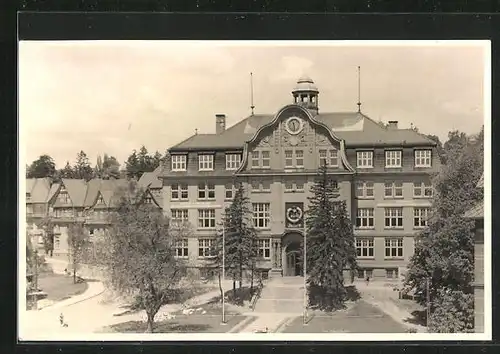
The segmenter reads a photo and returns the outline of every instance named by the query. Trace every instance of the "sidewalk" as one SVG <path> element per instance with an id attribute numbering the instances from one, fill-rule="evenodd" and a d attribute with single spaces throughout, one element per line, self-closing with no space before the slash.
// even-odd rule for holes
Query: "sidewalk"
<path id="1" fill-rule="evenodd" d="M 256 319 L 238 331 L 240 333 L 254 333 L 260 331 L 269 333 L 273 333 L 286 321 L 291 317 L 296 317 L 296 315 L 289 314 L 283 313 L 249 313 L 248 316 L 252 316 L 256 317 Z"/>
<path id="2" fill-rule="evenodd" d="M 88 287 L 86 291 L 79 295 L 74 296 L 68 299 L 54 303 L 39 310 L 39 311 L 54 310 L 64 308 L 87 300 L 102 294 L 105 290 L 104 285 L 100 282 L 87 282 Z"/>

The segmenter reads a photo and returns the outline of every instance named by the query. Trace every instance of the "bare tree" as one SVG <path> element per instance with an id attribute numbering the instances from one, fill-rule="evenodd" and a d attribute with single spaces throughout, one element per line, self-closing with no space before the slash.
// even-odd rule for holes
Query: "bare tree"
<path id="1" fill-rule="evenodd" d="M 109 235 L 105 239 L 105 245 L 107 249 L 104 270 L 110 285 L 117 293 L 124 295 L 135 295 L 136 307 L 145 310 L 147 317 L 147 332 L 154 332 L 154 318 L 161 307 L 175 298 L 176 290 L 183 273 L 184 263 L 176 257 L 175 242 L 178 234 L 170 231 L 168 218 L 164 216 L 161 210 L 148 204 L 137 204 L 135 196 L 142 195 L 130 187 L 127 191 L 123 191 L 116 213 L 114 213 Z"/>
<path id="2" fill-rule="evenodd" d="M 89 240 L 88 238 L 89 236 L 84 228 L 83 224 L 80 222 L 75 222 L 69 226 L 68 231 L 68 242 L 73 275 L 73 280 L 75 284 L 77 281 L 76 277 L 77 271 L 82 263 L 84 262 L 86 257 L 88 254 Z"/>

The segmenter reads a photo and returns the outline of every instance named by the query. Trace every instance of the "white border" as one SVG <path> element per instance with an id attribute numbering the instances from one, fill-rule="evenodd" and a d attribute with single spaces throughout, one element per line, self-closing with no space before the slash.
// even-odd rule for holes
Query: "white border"
<path id="1" fill-rule="evenodd" d="M 18 114 L 18 164 L 19 177 L 18 184 L 19 191 L 18 220 L 18 254 L 19 258 L 18 267 L 18 326 L 19 340 L 26 341 L 44 340 L 49 341 L 103 341 L 107 340 L 132 341 L 189 341 L 193 340 L 214 341 L 240 340 L 251 341 L 403 341 L 419 341 L 430 340 L 449 341 L 492 340 L 491 261 L 491 237 L 492 233 L 491 222 L 491 70 L 491 42 L 487 40 L 458 40 L 408 41 L 404 40 L 382 41 L 319 41 L 162 41 L 165 43 L 174 42 L 176 46 L 208 46 L 235 47 L 239 46 L 306 47 L 326 46 L 343 47 L 460 47 L 467 46 L 484 48 L 484 127 L 485 131 L 484 168 L 484 183 L 485 187 L 484 200 L 485 233 L 484 248 L 484 273 L 485 285 L 484 305 L 485 310 L 484 317 L 485 333 L 453 334 L 409 333 L 329 333 L 325 334 L 283 333 L 263 334 L 241 333 L 232 334 L 216 333 L 201 333 L 185 334 L 181 333 L 161 334 L 122 334 L 64 333 L 63 339 L 60 335 L 40 334 L 36 335 L 23 333 L 22 322 L 26 320 L 23 309 L 26 303 L 24 292 L 26 285 L 25 273 L 26 269 L 25 259 L 26 225 L 19 220 L 25 220 L 25 162 L 26 154 L 23 133 L 23 125 Z M 107 46 L 127 45 L 133 42 L 134 47 L 158 46 L 158 41 L 51 41 L 51 45 L 85 45 L 98 43 Z"/>

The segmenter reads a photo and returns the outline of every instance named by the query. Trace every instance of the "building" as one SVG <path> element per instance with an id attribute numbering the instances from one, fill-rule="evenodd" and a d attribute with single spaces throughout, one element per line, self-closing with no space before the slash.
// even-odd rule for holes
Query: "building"
<path id="1" fill-rule="evenodd" d="M 472 231 L 475 237 L 474 256 L 474 296 L 475 302 L 474 306 L 475 312 L 475 332 L 484 332 L 484 201 L 481 201 L 466 212 L 465 217 L 474 220 L 474 227 Z M 484 172 L 477 185 L 477 188 L 484 189 Z"/>
<path id="2" fill-rule="evenodd" d="M 397 121 L 391 121 L 385 128 L 360 111 L 328 113 L 320 111 L 318 88 L 310 78 L 302 77 L 293 90 L 291 103 L 278 109 L 276 114 L 253 114 L 226 129 L 226 116 L 220 113 L 215 116 L 215 134 L 196 134 L 169 148 L 169 157 L 160 176 L 163 182 L 163 210 L 174 221 L 189 222 L 194 228 L 194 233 L 179 242 L 177 254 L 185 259 L 204 276 L 210 273 L 210 248 L 216 236 L 216 226 L 221 220 L 223 209 L 232 201 L 237 183 L 242 183 L 252 204 L 254 225 L 259 234 L 259 269 L 265 274 L 289 276 L 299 275 L 301 271 L 297 265 L 297 257 L 302 251 L 299 243 L 303 239 L 304 218 L 310 187 L 316 176 L 319 165 L 327 163 L 329 173 L 338 183 L 341 198 L 345 200 L 355 229 L 360 278 L 393 279 L 401 276 L 414 250 L 414 236 L 425 226 L 433 192 L 430 175 L 439 170 L 439 160 L 435 142 L 411 129 L 399 129 Z"/>
<path id="3" fill-rule="evenodd" d="M 50 178 L 32 178 L 30 179 L 26 179 L 26 219 L 27 237 L 30 237 L 33 246 L 37 248 L 43 248 L 43 240 L 44 230 L 41 223 L 48 213 L 47 204 L 47 200 L 49 196 L 50 188 Z"/>
<path id="4" fill-rule="evenodd" d="M 112 179 L 108 180 L 94 179 L 87 181 L 79 179 L 63 179 L 57 183 L 51 183 L 49 179 L 41 179 L 33 180 L 27 179 L 27 190 L 26 197 L 27 219 L 28 230 L 37 235 L 42 234 L 43 230 L 38 229 L 37 233 L 32 230 L 36 230 L 36 224 L 43 218 L 48 218 L 53 226 L 54 242 L 53 257 L 69 261 L 70 256 L 68 240 L 68 229 L 70 225 L 79 222 L 83 224 L 91 242 L 104 233 L 110 224 L 109 214 L 117 207 L 119 191 L 128 187 L 128 181 L 124 179 Z M 159 172 L 159 168 L 155 172 L 145 173 L 137 183 L 144 192 L 143 201 L 147 203 L 153 203 L 160 208 L 161 200 L 157 189 L 161 189 L 160 181 L 155 177 Z M 44 247 L 42 241 L 40 247 Z"/>

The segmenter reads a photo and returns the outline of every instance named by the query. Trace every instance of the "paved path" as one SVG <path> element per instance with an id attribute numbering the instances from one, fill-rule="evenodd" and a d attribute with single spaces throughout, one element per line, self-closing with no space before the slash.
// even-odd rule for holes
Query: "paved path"
<path id="1" fill-rule="evenodd" d="M 240 333 L 257 332 L 262 332 L 273 333 L 277 330 L 280 325 L 286 321 L 291 317 L 297 316 L 293 314 L 279 313 L 252 313 L 248 315 L 257 317 L 255 321 L 250 322 L 247 326 L 245 326 L 238 331 Z"/>

